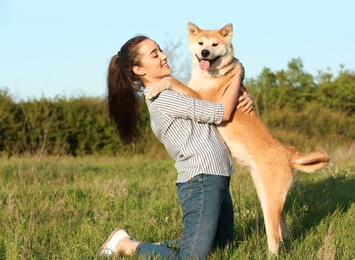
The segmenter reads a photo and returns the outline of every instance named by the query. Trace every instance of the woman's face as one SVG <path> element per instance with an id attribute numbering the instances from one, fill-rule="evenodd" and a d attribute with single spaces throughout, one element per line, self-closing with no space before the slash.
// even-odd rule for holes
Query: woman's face
<path id="1" fill-rule="evenodd" d="M 154 84 L 160 80 L 164 77 L 171 74 L 172 70 L 166 61 L 168 56 L 164 53 L 162 51 L 156 42 L 150 39 L 147 39 L 140 43 L 139 52 L 141 56 L 141 66 L 133 66 L 133 71 L 140 76 L 145 86 L 148 86 Z"/>

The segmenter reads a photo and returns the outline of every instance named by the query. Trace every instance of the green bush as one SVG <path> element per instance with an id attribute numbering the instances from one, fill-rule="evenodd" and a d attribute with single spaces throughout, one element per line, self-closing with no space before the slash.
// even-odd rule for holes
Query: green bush
<path id="1" fill-rule="evenodd" d="M 95 154 L 104 155 L 108 154 L 125 156 L 133 154 L 143 154 L 148 153 L 163 157 L 167 155 L 162 146 L 152 132 L 150 128 L 149 114 L 142 98 L 143 125 L 141 127 L 142 138 L 134 145 L 124 146 L 120 141 L 109 119 L 105 102 L 102 98 L 88 97 L 71 98 L 59 97 L 52 99 L 43 98 L 25 101 L 15 102 L 9 94 L 7 89 L 0 90 L 0 153 L 7 156 L 24 154 L 59 155 L 70 155 L 79 156 Z M 257 78 L 246 79 L 246 84 L 255 101 L 254 109 L 273 132 L 275 136 L 288 144 L 306 148 L 312 148 L 320 145 L 325 146 L 334 146 L 352 143 L 355 139 L 355 103 L 355 73 L 342 68 L 337 77 L 329 73 L 319 72 L 317 78 L 303 71 L 303 65 L 301 59 L 294 59 L 289 64 L 287 70 L 273 72 L 266 67 Z"/>

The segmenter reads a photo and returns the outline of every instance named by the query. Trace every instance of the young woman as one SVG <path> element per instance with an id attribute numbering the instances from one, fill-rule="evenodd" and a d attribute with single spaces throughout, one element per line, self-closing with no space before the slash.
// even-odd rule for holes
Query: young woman
<path id="1" fill-rule="evenodd" d="M 234 79 L 219 102 L 210 102 L 194 99 L 170 90 L 163 91 L 156 98 L 146 101 L 150 113 L 152 130 L 165 147 L 167 151 L 174 160 L 178 174 L 176 183 L 178 196 L 182 209 L 183 228 L 181 238 L 177 241 L 178 249 L 170 247 L 170 241 L 166 241 L 159 244 L 152 244 L 130 239 L 129 235 L 123 229 L 116 229 L 98 251 L 98 255 L 110 255 L 121 250 L 125 255 L 137 255 L 147 258 L 156 256 L 166 259 L 205 259 L 215 246 L 223 247 L 234 238 L 234 226 L 233 207 L 229 189 L 230 176 L 233 172 L 233 164 L 227 147 L 215 127 L 222 122 L 229 119 L 239 99 L 237 108 L 249 113 L 252 107 L 252 101 L 246 93 L 239 95 L 239 90 L 243 76 L 241 72 Z M 118 53 L 111 60 L 108 71 L 108 107 L 111 120 L 117 130 L 119 137 L 127 144 L 135 141 L 139 137 L 140 107 L 138 93 L 143 85 L 145 94 L 150 87 L 172 73 L 167 61 L 167 55 L 163 53 L 156 42 L 146 36 L 137 36 L 126 42 Z"/>

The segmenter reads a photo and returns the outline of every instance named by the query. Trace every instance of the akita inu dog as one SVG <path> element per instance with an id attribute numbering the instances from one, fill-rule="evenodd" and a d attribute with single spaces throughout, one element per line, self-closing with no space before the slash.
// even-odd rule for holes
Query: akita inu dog
<path id="1" fill-rule="evenodd" d="M 217 126 L 231 153 L 238 163 L 249 168 L 262 207 L 267 237 L 268 249 L 273 255 L 278 255 L 279 241 L 288 235 L 289 230 L 282 212 L 287 193 L 292 182 L 292 168 L 297 169 L 301 171 L 311 173 L 321 169 L 327 165 L 330 159 L 325 151 L 314 151 L 308 154 L 304 154 L 298 151 L 293 147 L 287 147 L 274 137 L 255 112 L 243 113 L 236 108 L 232 119 Z M 231 43 L 232 35 L 232 24 L 228 24 L 219 30 L 202 30 L 194 24 L 189 22 L 188 29 L 189 48 L 192 56 L 193 65 L 189 87 L 172 77 L 167 77 L 152 87 L 147 98 L 152 98 L 165 89 L 170 89 L 199 99 L 218 102 L 226 89 L 231 82 L 236 71 L 243 69 L 237 58 L 234 57 L 234 51 Z"/>

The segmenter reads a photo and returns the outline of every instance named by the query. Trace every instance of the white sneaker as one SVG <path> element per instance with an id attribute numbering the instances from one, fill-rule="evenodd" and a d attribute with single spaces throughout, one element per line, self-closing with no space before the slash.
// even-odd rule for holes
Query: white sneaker
<path id="1" fill-rule="evenodd" d="M 106 241 L 97 252 L 97 256 L 109 256 L 115 253 L 116 251 L 116 247 L 118 242 L 124 238 L 130 238 L 128 234 L 123 229 L 119 228 L 115 230 L 114 230 Z"/>

